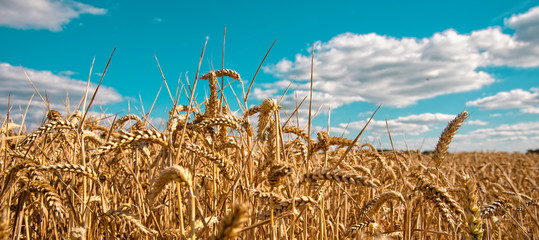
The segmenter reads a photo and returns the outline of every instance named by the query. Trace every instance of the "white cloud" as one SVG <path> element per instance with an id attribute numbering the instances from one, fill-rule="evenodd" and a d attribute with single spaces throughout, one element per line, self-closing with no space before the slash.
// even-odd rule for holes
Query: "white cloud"
<path id="1" fill-rule="evenodd" d="M 465 123 L 465 124 L 472 125 L 484 126 L 488 125 L 488 122 L 487 122 L 480 120 L 467 120 Z"/>
<path id="2" fill-rule="evenodd" d="M 403 107 L 415 104 L 419 100 L 427 99 L 442 95 L 479 89 L 496 81 L 491 75 L 478 69 L 482 67 L 493 66 L 533 67 L 539 66 L 539 31 L 534 30 L 539 27 L 539 8 L 532 8 L 526 13 L 514 15 L 505 21 L 506 27 L 515 30 L 514 34 L 504 34 L 499 27 L 492 27 L 465 34 L 460 34 L 451 29 L 435 34 L 428 38 L 396 38 L 373 33 L 367 34 L 344 33 L 336 36 L 327 42 L 315 42 L 314 47 L 314 95 L 324 96 L 325 101 L 335 109 L 344 104 L 360 101 L 396 107 Z M 281 84 L 291 79 L 297 79 L 292 88 L 304 92 L 309 90 L 311 74 L 311 55 L 309 47 L 307 54 L 297 54 L 293 60 L 283 59 L 275 64 L 264 67 L 264 71 L 283 79 L 279 83 L 263 85 L 265 89 L 284 89 L 288 84 Z"/>
<path id="3" fill-rule="evenodd" d="M 68 23 L 73 19 L 77 18 L 82 14 L 102 15 L 106 13 L 106 9 L 97 8 L 90 5 L 70 0 L 33 0 L 29 1 L 25 0 L 2 0 L 0 6 L 0 26 L 6 26 L 19 29 L 47 29 L 54 32 L 61 31 L 64 25 Z"/>
<path id="4" fill-rule="evenodd" d="M 319 42 L 315 43 L 314 76 L 314 91 L 324 95 L 329 95 L 334 101 L 331 107 L 336 108 L 342 104 L 358 101 L 362 101 L 399 107 L 407 106 L 415 103 L 419 100 L 449 93 L 467 91 L 480 88 L 491 83 L 495 80 L 485 72 L 476 71 L 477 67 L 481 66 L 484 57 L 470 43 L 468 35 L 461 35 L 453 30 L 448 30 L 442 33 L 435 34 L 432 38 L 424 39 L 405 38 L 401 39 L 377 35 L 373 33 L 361 35 L 349 33 L 338 35 L 326 43 Z M 275 65 L 268 66 L 264 70 L 281 78 L 288 79 L 297 78 L 297 86 L 301 89 L 309 89 L 311 57 L 304 55 L 298 54 L 293 62 L 285 59 Z"/>
<path id="5" fill-rule="evenodd" d="M 411 124 L 422 124 L 429 125 L 441 123 L 446 123 L 454 119 L 455 115 L 446 114 L 438 113 L 425 113 L 421 114 L 404 116 L 399 117 L 395 120 L 399 122 Z"/>
<path id="6" fill-rule="evenodd" d="M 264 90 L 259 88 L 255 88 L 253 91 L 252 95 L 257 99 L 262 100 L 264 99 L 273 97 L 277 92 L 277 89 L 264 89 Z"/>
<path id="7" fill-rule="evenodd" d="M 519 122 L 521 123 L 509 124 L 503 124 L 494 128 L 488 128 L 478 129 L 465 134 L 457 134 L 452 144 L 461 150 L 466 151 L 470 151 L 482 149 L 484 150 L 509 151 L 515 151 L 524 152 L 528 149 L 536 149 L 539 144 L 539 122 Z"/>
<path id="8" fill-rule="evenodd" d="M 415 115 L 401 116 L 395 119 L 387 120 L 391 134 L 394 135 L 403 135 L 403 134 L 416 136 L 426 132 L 430 131 L 432 126 L 439 124 L 446 124 L 455 118 L 455 115 L 452 115 L 440 113 L 424 113 Z M 385 120 L 373 120 L 369 124 L 366 130 L 370 133 L 376 135 L 387 135 L 387 129 Z M 361 130 L 364 127 L 368 120 L 368 118 L 365 120 L 352 122 L 348 124 L 340 124 L 339 127 L 343 128 L 347 126 L 351 129 Z"/>
<path id="9" fill-rule="evenodd" d="M 449 147 L 449 152 L 474 151 L 506 151 L 511 152 L 516 151 L 521 152 L 525 152 L 529 149 L 536 149 L 539 144 L 539 122 L 523 122 L 512 124 L 505 124 L 491 128 L 483 128 L 464 133 L 458 130 Z M 407 126 L 412 128 L 404 134 L 399 134 L 394 130 L 399 127 L 392 127 L 390 122 L 390 128 L 394 145 L 396 149 L 406 149 L 406 145 L 410 149 L 433 150 L 436 146 L 440 133 L 436 133 L 437 137 L 422 137 L 425 135 L 415 136 L 410 132 L 421 130 L 421 128 L 411 124 Z M 380 143 L 384 149 L 390 149 L 391 146 L 385 126 L 385 121 L 378 121 L 374 125 L 372 121 L 366 129 L 371 132 L 363 134 L 370 144 L 374 144 L 377 148 Z M 363 128 L 362 124 L 358 124 L 357 128 Z M 469 125 L 472 121 L 467 120 Z"/>
<path id="10" fill-rule="evenodd" d="M 72 108 L 83 98 L 87 82 L 74 79 L 64 75 L 56 75 L 48 71 L 42 71 L 24 68 L 24 70 L 32 81 L 43 97 L 48 97 L 51 108 L 65 113 L 66 95 L 68 95 L 70 104 Z M 17 66 L 13 66 L 7 63 L 0 63 L 0 112 L 5 115 L 8 108 L 8 96 L 10 105 L 15 106 L 10 113 L 14 121 L 20 120 L 21 114 L 19 107 L 24 111 L 32 95 L 35 91 L 27 80 L 21 67 Z M 93 106 L 108 104 L 122 101 L 122 97 L 117 91 L 112 88 L 101 85 L 94 101 Z M 33 123 L 44 115 L 46 106 L 36 94 L 30 106 L 29 114 L 26 121 Z M 88 96 L 90 99 L 95 89 L 97 84 L 90 84 Z"/>
<path id="11" fill-rule="evenodd" d="M 470 36 L 470 41 L 478 50 L 482 51 L 481 55 L 483 59 L 483 65 L 486 66 L 490 65 L 497 66 L 503 66 L 501 65 L 520 67 L 534 67 L 539 65 L 539 39 L 532 41 L 520 41 L 518 37 L 502 33 L 499 27 L 490 28 L 472 32 Z M 516 34 L 520 33 L 518 29 L 514 29 Z"/>
<path id="12" fill-rule="evenodd" d="M 518 40 L 529 41 L 535 41 L 539 40 L 539 7 L 534 7 L 529 10 L 525 13 L 521 14 L 516 14 L 512 16 L 508 19 L 505 19 L 505 24 L 518 32 L 514 35 L 516 35 Z"/>
<path id="13" fill-rule="evenodd" d="M 490 110 L 493 109 L 519 109 L 525 113 L 532 113 L 539 114 L 539 88 L 532 88 L 529 92 L 525 90 L 521 89 L 514 89 L 507 92 L 499 92 L 493 96 L 490 96 L 472 101 L 466 103 L 467 106 L 476 106 L 482 109 Z"/>

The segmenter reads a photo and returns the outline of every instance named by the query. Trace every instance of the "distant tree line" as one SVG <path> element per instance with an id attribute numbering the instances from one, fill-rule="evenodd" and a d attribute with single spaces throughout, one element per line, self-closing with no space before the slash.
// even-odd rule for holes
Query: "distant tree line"
<path id="1" fill-rule="evenodd" d="M 528 149 L 527 152 L 527 154 L 539 154 L 539 149 Z M 421 154 L 426 155 L 434 153 L 434 150 L 425 150 L 421 152 L 423 153 Z M 389 152 L 394 151 L 391 149 L 377 149 L 377 150 L 379 153 L 384 152 Z M 410 150 L 411 152 L 416 153 L 416 150 Z M 408 153 L 408 151 L 404 150 L 403 151 L 404 153 Z"/>
<path id="2" fill-rule="evenodd" d="M 528 149 L 527 152 L 527 154 L 539 154 L 539 149 L 534 149 L 536 150 L 531 149 Z"/>

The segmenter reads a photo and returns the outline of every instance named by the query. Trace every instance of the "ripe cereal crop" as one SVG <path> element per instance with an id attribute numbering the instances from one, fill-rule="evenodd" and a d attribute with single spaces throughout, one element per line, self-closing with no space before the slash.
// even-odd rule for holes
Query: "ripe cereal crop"
<path id="1" fill-rule="evenodd" d="M 248 107 L 246 98 L 227 99 L 220 92 L 219 78 L 227 78 L 231 81 L 242 81 L 239 73 L 228 68 L 204 73 L 199 84 L 209 84 L 209 93 L 204 103 L 198 105 L 191 96 L 189 105 L 174 105 L 160 128 L 149 125 L 147 117 L 131 114 L 114 118 L 86 117 L 80 112 L 62 114 L 57 110 L 50 110 L 42 125 L 32 132 L 12 131 L 20 126 L 4 119 L 1 130 L 2 148 L 0 155 L 0 239 L 338 239 L 539 239 L 538 198 L 539 154 L 487 152 L 448 153 L 448 148 L 458 129 L 468 118 L 468 112 L 455 113 L 455 118 L 442 133 L 432 155 L 415 151 L 380 151 L 370 144 L 321 132 L 309 134 L 307 126 L 296 126 L 287 120 L 277 99 L 266 99 L 260 105 Z M 228 103 L 232 101 L 242 103 L 241 109 L 230 109 Z"/>

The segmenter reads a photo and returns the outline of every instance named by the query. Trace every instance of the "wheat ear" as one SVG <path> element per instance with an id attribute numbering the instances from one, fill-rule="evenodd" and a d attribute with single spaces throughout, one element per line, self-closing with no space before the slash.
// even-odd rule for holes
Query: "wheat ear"
<path id="1" fill-rule="evenodd" d="M 333 170 L 329 169 L 321 169 L 316 172 L 312 173 L 308 173 L 304 174 L 302 182 L 308 181 L 315 182 L 319 180 L 332 180 L 338 182 L 342 182 L 347 184 L 356 185 L 360 185 L 370 187 L 378 187 L 375 183 L 367 177 L 358 175 L 358 174 L 349 171 L 337 169 Z"/>
<path id="2" fill-rule="evenodd" d="M 168 146 L 167 137 L 156 130 L 146 129 L 144 130 L 138 130 L 132 133 L 127 132 L 123 131 L 120 131 L 121 135 L 119 137 L 116 141 L 110 141 L 104 145 L 98 148 L 96 155 L 100 155 L 105 154 L 123 146 L 129 145 L 136 142 L 149 142 L 156 143 L 164 147 Z"/>
<path id="3" fill-rule="evenodd" d="M 110 210 L 101 216 L 105 217 L 118 221 L 123 222 L 121 221 L 129 223 L 133 225 L 140 231 L 144 234 L 149 235 L 156 235 L 159 233 L 158 232 L 143 225 L 139 220 L 135 218 L 131 215 L 129 213 L 118 210 Z"/>
<path id="4" fill-rule="evenodd" d="M 135 120 L 137 123 L 141 123 L 142 121 L 143 120 L 139 117 L 133 114 L 129 114 L 122 117 L 117 120 L 112 127 L 112 129 L 118 129 L 118 128 L 122 129 L 127 121 L 131 120 Z"/>
<path id="5" fill-rule="evenodd" d="M 220 171 L 226 178 L 231 179 L 234 173 L 234 169 L 229 161 L 225 159 L 219 154 L 207 149 L 204 147 L 186 142 L 183 145 L 185 149 L 203 157 L 215 163 L 217 166 L 221 171 Z"/>
<path id="6" fill-rule="evenodd" d="M 399 200 L 404 203 L 405 202 L 404 198 L 401 193 L 394 191 L 390 191 L 384 193 L 368 202 L 359 212 L 358 217 L 362 217 L 374 215 L 384 203 L 390 200 L 396 199 Z"/>
<path id="7" fill-rule="evenodd" d="M 275 165 L 270 168 L 268 176 L 268 181 L 271 187 L 272 186 L 277 186 L 280 181 L 281 178 L 287 176 L 291 175 L 294 171 L 292 167 L 284 165 Z"/>
<path id="8" fill-rule="evenodd" d="M 371 225 L 376 223 L 372 220 L 368 220 L 357 224 L 351 225 L 347 230 L 345 234 L 345 237 L 350 237 L 356 234 L 363 229 Z"/>
<path id="9" fill-rule="evenodd" d="M 52 110 L 52 109 L 48 111 L 47 115 L 47 119 L 50 121 L 62 120 L 63 116 L 62 115 L 59 111 L 55 110 Z"/>
<path id="10" fill-rule="evenodd" d="M 232 128 L 236 130 L 241 130 L 241 129 L 236 119 L 234 116 L 228 115 L 221 115 L 223 116 L 218 116 L 202 120 L 201 122 L 188 126 L 189 129 L 196 130 L 204 129 L 204 128 L 217 125 L 218 126 L 224 126 Z"/>
<path id="11" fill-rule="evenodd" d="M 316 202 L 313 198 L 306 196 L 300 196 L 302 197 L 297 197 L 294 199 L 287 199 L 280 202 L 274 204 L 273 209 L 274 214 L 279 214 L 292 209 L 292 204 L 294 201 L 297 208 L 305 206 L 311 204 L 315 204 Z M 257 218 L 261 220 L 269 218 L 271 214 L 271 210 L 269 210 L 261 213 Z"/>
<path id="12" fill-rule="evenodd" d="M 480 212 L 481 217 L 485 218 L 493 216 L 501 215 L 505 213 L 505 209 L 507 205 L 506 200 L 504 199 L 499 199 L 483 207 Z"/>
<path id="13" fill-rule="evenodd" d="M 438 198 L 444 203 L 450 207 L 452 211 L 461 215 L 461 216 L 465 216 L 465 213 L 461 206 L 447 193 L 446 189 L 435 185 L 422 176 L 419 176 L 419 181 L 416 190 L 419 190 L 427 194 L 428 194 L 432 195 L 434 199 Z"/>
<path id="14" fill-rule="evenodd" d="M 48 123 L 40 127 L 36 130 L 29 136 L 25 138 L 17 148 L 20 149 L 22 148 L 27 149 L 29 148 L 31 143 L 41 136 L 55 129 L 68 129 L 75 130 L 75 125 L 60 119 L 57 120 L 48 122 Z"/>
<path id="15" fill-rule="evenodd" d="M 477 201 L 476 190 L 474 184 L 468 176 L 466 177 L 465 188 L 466 206 L 465 210 L 467 223 L 467 229 L 470 239 L 475 240 L 481 240 L 483 237 L 483 226 L 482 219 L 480 215 L 480 211 L 477 205 Z"/>
<path id="16" fill-rule="evenodd" d="M 218 230 L 216 235 L 211 239 L 217 240 L 232 239 L 236 238 L 241 229 L 248 219 L 248 210 L 246 206 L 242 204 L 236 204 L 233 208 L 231 212 L 227 215 L 225 217 L 221 222 Z"/>
<path id="17" fill-rule="evenodd" d="M 98 181 L 98 177 L 97 173 L 92 170 L 91 168 L 80 165 L 72 164 L 66 163 L 68 164 L 64 164 L 42 165 L 38 165 L 29 167 L 30 172 L 31 171 L 56 171 L 71 172 L 81 174 L 95 181 Z"/>
<path id="18" fill-rule="evenodd" d="M 191 173 L 186 169 L 178 165 L 174 165 L 174 166 L 166 168 L 162 170 L 157 178 L 153 181 L 151 189 L 147 196 L 150 202 L 154 200 L 165 187 L 169 183 L 172 181 L 176 181 L 187 184 L 189 188 L 192 186 L 192 180 Z"/>
<path id="19" fill-rule="evenodd" d="M 438 166 L 444 159 L 452 139 L 456 133 L 468 116 L 468 114 L 465 110 L 449 123 L 442 133 L 439 139 L 432 157 L 433 160 Z"/>
<path id="20" fill-rule="evenodd" d="M 301 129 L 297 127 L 293 126 L 287 126 L 282 129 L 283 133 L 292 133 L 300 137 L 305 141 L 310 141 L 310 138 L 306 132 Z"/>

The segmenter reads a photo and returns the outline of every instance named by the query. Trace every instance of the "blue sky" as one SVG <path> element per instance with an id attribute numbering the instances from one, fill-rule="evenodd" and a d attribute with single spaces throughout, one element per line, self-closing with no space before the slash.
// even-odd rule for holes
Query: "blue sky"
<path id="1" fill-rule="evenodd" d="M 83 96 L 92 60 L 96 57 L 91 79 L 95 87 L 113 48 L 117 47 L 100 89 L 94 111 L 123 115 L 149 109 L 163 81 L 155 60 L 157 56 L 171 90 L 175 91 L 178 81 L 194 80 L 202 48 L 207 36 L 209 40 L 201 67 L 201 74 L 221 68 L 224 30 L 226 26 L 224 67 L 240 72 L 245 85 L 249 85 L 258 66 L 273 41 L 277 40 L 255 81 L 248 103 L 251 107 L 268 97 L 279 98 L 290 81 L 296 80 L 282 102 L 284 113 L 290 114 L 297 99 L 307 96 L 309 87 L 311 49 L 314 43 L 314 78 L 313 111 L 319 111 L 313 122 L 315 131 L 326 129 L 330 119 L 330 134 L 354 138 L 378 105 L 382 106 L 362 139 L 385 148 L 390 148 L 384 120 L 388 121 L 396 148 L 433 149 L 442 130 L 455 115 L 466 109 L 471 114 L 452 144 L 450 151 L 524 151 L 539 147 L 539 1 L 372 1 L 286 1 L 164 1 L 150 4 L 132 1 L 0 0 L 0 117 L 5 120 L 9 98 L 12 118 L 17 122 L 34 92 L 23 73 L 22 66 L 43 95 L 45 91 L 53 107 L 65 114 L 66 90 L 72 106 Z M 173 103 L 163 88 L 151 117 L 157 125 Z M 28 126 L 36 126 L 46 108 L 37 95 L 32 101 L 27 120 Z M 209 90 L 205 81 L 199 81 L 197 101 L 202 102 Z M 232 110 L 239 109 L 230 88 L 226 91 Z M 307 107 L 299 111 L 301 128 L 306 126 Z M 231 86 L 241 96 L 241 85 L 235 81 Z M 186 104 L 188 99 L 183 95 L 179 103 Z"/>

